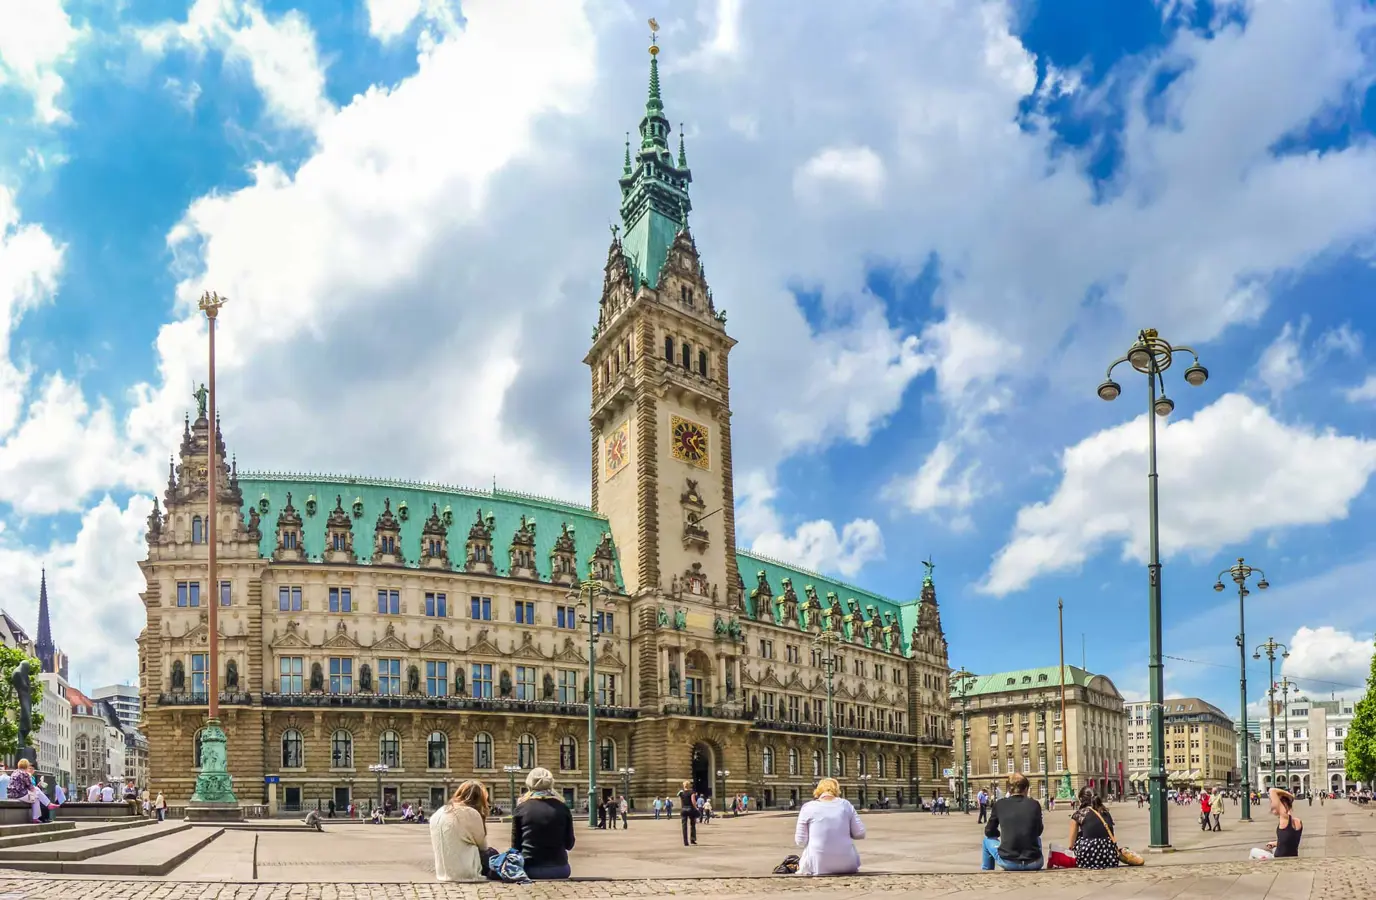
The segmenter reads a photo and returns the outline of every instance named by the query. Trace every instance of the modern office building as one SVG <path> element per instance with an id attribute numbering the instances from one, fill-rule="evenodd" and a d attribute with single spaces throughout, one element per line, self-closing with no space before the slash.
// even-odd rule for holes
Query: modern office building
<path id="1" fill-rule="evenodd" d="M 1217 707 L 1199 698 L 1168 698 L 1164 703 L 1165 755 L 1164 762 L 1169 786 L 1179 788 L 1216 788 L 1240 785 L 1237 737 L 1232 719 Z M 1127 704 L 1126 716 L 1130 771 L 1129 779 L 1133 791 L 1146 792 L 1150 767 L 1150 721 L 1148 713 L 1150 702 L 1140 701 Z"/>
<path id="2" fill-rule="evenodd" d="M 1344 744 L 1354 715 L 1355 700 L 1346 699 L 1317 700 L 1303 694 L 1292 694 L 1287 698 L 1278 698 L 1273 705 L 1276 753 L 1272 758 L 1272 720 L 1270 715 L 1261 721 L 1261 784 L 1267 787 L 1274 783 L 1299 794 L 1326 790 L 1343 794 L 1349 787 L 1346 772 L 1346 756 Z"/>
<path id="3" fill-rule="evenodd" d="M 35 744 L 38 751 L 38 767 L 40 772 L 50 777 L 67 789 L 73 784 L 72 743 L 72 707 L 69 695 L 69 686 L 60 674 L 55 672 L 43 672 L 38 676 L 44 686 L 40 707 L 44 719 L 38 730 Z"/>
<path id="4" fill-rule="evenodd" d="M 137 729 L 139 725 L 141 712 L 139 690 L 136 686 L 120 684 L 101 687 L 90 692 L 89 696 L 94 700 L 105 700 L 111 705 L 120 721 L 121 725 Z"/>

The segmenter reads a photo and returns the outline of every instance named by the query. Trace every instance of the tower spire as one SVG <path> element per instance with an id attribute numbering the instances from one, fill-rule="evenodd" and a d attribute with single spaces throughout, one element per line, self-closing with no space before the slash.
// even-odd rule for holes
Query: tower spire
<path id="1" fill-rule="evenodd" d="M 38 633 L 35 648 L 41 664 L 41 671 L 50 673 L 54 671 L 55 646 L 52 639 L 49 604 L 46 583 L 46 568 L 41 570 Z"/>

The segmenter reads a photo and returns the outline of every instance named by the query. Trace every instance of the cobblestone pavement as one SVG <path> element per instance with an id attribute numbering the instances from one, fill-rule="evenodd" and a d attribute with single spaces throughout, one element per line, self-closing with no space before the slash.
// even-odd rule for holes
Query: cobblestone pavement
<path id="1" fill-rule="evenodd" d="M 980 829 L 974 817 L 868 816 L 870 836 L 861 846 L 866 869 L 880 874 L 820 879 L 781 878 L 762 875 L 789 849 L 792 817 L 763 814 L 704 827 L 698 847 L 682 848 L 675 823 L 634 823 L 630 832 L 579 832 L 574 869 L 589 880 L 515 887 L 492 884 L 436 884 L 432 880 L 427 829 L 403 826 L 338 826 L 322 835 L 296 833 L 259 836 L 257 879 L 253 876 L 253 833 L 227 833 L 166 879 L 116 881 L 90 878 L 25 877 L 0 871 L 0 900 L 371 900 L 377 898 L 480 900 L 516 897 L 575 899 L 707 894 L 721 900 L 787 891 L 797 900 L 855 898 L 871 895 L 1014 900 L 1264 900 L 1373 900 L 1376 896 L 1376 815 L 1346 804 L 1301 809 L 1306 833 L 1300 859 L 1257 863 L 1245 860 L 1248 848 L 1264 842 L 1273 823 L 1236 824 L 1215 835 L 1189 827 L 1190 810 L 1171 811 L 1175 854 L 1149 855 L 1147 867 L 1099 872 L 978 873 L 971 849 Z M 1140 848 L 1145 842 L 1146 813 L 1122 806 L 1114 810 L 1122 840 Z M 1048 813 L 1048 840 L 1057 840 L 1064 813 Z M 495 823 L 490 830 L 495 843 L 505 829 Z"/>

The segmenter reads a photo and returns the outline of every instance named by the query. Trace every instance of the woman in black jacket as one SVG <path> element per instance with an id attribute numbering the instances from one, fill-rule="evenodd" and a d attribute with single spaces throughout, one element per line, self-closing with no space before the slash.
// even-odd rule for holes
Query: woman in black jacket
<path id="1" fill-rule="evenodd" d="M 527 876 L 533 880 L 567 879 L 572 875 L 567 852 L 574 848 L 575 840 L 571 811 L 553 791 L 553 774 L 545 768 L 534 768 L 526 778 L 527 792 L 519 799 L 512 820 L 512 847 L 521 851 Z"/>
<path id="2" fill-rule="evenodd" d="M 1101 797 L 1090 787 L 1086 785 L 1079 793 L 1077 810 L 1071 815 L 1070 838 L 1070 848 L 1076 857 L 1077 868 L 1094 869 L 1104 869 L 1119 866 L 1118 850 L 1112 829 L 1114 825 L 1112 816 L 1103 805 Z"/>

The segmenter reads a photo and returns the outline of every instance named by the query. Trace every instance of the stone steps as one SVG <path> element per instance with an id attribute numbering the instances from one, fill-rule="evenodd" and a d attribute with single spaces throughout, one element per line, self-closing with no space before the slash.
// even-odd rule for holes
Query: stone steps
<path id="1" fill-rule="evenodd" d="M 7 826 L 8 828 L 23 827 L 37 828 L 42 827 L 47 830 L 26 832 L 18 832 L 6 837 L 0 837 L 0 850 L 68 839 L 79 835 L 83 836 L 130 829 L 147 825 L 147 821 L 122 821 L 111 823 L 94 821 L 90 824 L 69 822 L 48 823 L 44 826 Z"/>
<path id="2" fill-rule="evenodd" d="M 53 832 L 67 831 L 76 827 L 76 823 L 71 821 L 54 821 L 40 824 L 16 824 L 0 826 L 0 840 L 20 836 L 27 836 Z"/>
<path id="3" fill-rule="evenodd" d="M 34 861 L 80 861 L 133 847 L 192 827 L 184 823 L 177 823 L 172 825 L 150 826 L 134 830 L 132 834 L 126 833 L 129 829 L 103 829 L 95 833 L 88 829 L 66 834 L 62 839 L 46 842 L 41 847 L 25 846 L 9 849 L 0 849 L 0 865 L 7 865 L 13 860 Z"/>
<path id="4" fill-rule="evenodd" d="M 224 829 L 199 827 L 181 823 L 175 823 L 153 833 L 132 846 L 115 841 L 97 848 L 87 847 L 83 850 L 97 849 L 96 858 L 68 859 L 51 859 L 31 858 L 0 861 L 0 867 L 27 871 L 66 875 L 92 875 L 96 876 L 143 877 L 166 875 L 221 835 Z M 107 855 L 119 849 L 118 858 L 102 858 L 100 854 Z"/>

